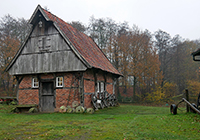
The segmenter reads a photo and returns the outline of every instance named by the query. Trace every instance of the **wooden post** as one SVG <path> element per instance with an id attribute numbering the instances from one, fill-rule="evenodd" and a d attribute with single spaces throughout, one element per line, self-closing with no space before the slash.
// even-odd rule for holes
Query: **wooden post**
<path id="1" fill-rule="evenodd" d="M 186 99 L 189 103 L 189 96 L 188 89 L 185 89 Z M 186 109 L 188 113 L 190 110 L 190 108 L 188 104 L 186 104 Z"/>

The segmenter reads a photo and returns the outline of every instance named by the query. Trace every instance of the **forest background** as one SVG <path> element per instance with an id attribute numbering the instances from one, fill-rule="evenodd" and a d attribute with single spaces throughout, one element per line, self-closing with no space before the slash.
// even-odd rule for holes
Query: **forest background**
<path id="1" fill-rule="evenodd" d="M 109 18 L 101 18 L 97 19 L 92 16 L 89 20 L 89 24 L 85 25 L 79 21 L 73 21 L 69 23 L 78 30 L 81 31 L 91 37 L 102 50 L 115 67 L 124 75 L 118 79 L 117 84 L 116 91 L 119 102 L 134 102 L 138 103 L 145 102 L 151 102 L 158 103 L 162 101 L 167 103 L 171 101 L 172 97 L 181 95 L 184 91 L 187 88 L 192 96 L 197 96 L 200 91 L 200 63 L 193 61 L 191 54 L 193 52 L 200 48 L 200 39 L 192 40 L 187 40 L 178 35 L 171 37 L 170 34 L 165 31 L 159 30 L 153 33 L 152 33 L 147 30 L 143 30 L 134 24 L 131 28 L 127 22 L 117 23 L 113 20 Z M 8 14 L 0 19 L 0 96 L 16 96 L 16 79 L 4 71 L 6 67 L 12 59 L 19 48 L 25 40 L 31 28 L 26 19 L 22 18 L 14 18 Z"/>

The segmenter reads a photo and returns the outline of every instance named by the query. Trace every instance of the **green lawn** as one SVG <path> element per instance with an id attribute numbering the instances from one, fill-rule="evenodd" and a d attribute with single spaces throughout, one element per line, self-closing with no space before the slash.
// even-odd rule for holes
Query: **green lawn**
<path id="1" fill-rule="evenodd" d="M 11 106 L 3 105 L 0 104 L 0 139 L 42 139 L 60 139 L 79 140 L 77 139 L 86 140 L 103 140 L 101 139 L 110 140 L 118 140 L 139 139 L 137 140 L 156 139 L 158 140 L 163 139 L 177 139 L 181 140 L 188 139 L 194 140 L 195 139 L 200 139 L 200 116 L 196 114 L 187 113 L 183 112 L 178 112 L 178 115 L 171 115 L 169 112 L 169 107 L 152 107 L 142 106 L 126 105 L 122 105 L 118 107 L 109 108 L 97 111 L 93 114 L 65 114 L 60 113 L 44 114 L 13 114 L 6 111 L 5 109 L 11 108 Z"/>

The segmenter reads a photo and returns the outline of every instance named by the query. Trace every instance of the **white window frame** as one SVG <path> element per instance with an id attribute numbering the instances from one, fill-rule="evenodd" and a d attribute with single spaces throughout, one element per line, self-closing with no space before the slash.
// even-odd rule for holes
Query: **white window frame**
<path id="1" fill-rule="evenodd" d="M 98 81 L 97 84 L 97 93 L 104 92 L 105 88 L 104 90 L 104 82 L 102 82 Z"/>
<path id="2" fill-rule="evenodd" d="M 64 83 L 64 78 L 61 76 L 57 77 L 56 78 L 56 87 L 63 87 Z M 62 80 L 63 81 L 60 80 L 61 78 Z M 61 84 L 61 85 L 60 86 L 60 84 Z"/>
<path id="3" fill-rule="evenodd" d="M 32 88 L 38 88 L 39 86 L 39 82 L 38 78 L 34 77 L 32 79 Z"/>

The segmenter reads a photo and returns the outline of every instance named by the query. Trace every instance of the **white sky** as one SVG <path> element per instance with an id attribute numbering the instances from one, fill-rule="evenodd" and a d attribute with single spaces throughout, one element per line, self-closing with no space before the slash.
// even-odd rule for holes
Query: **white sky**
<path id="1" fill-rule="evenodd" d="M 196 39 L 200 39 L 200 0 L 0 0 L 0 18 L 9 13 L 12 17 L 19 18 L 24 17 L 25 19 L 29 19 L 33 13 L 38 4 L 39 4 L 43 7 L 47 6 L 50 12 L 61 18 L 67 22 L 75 21 L 79 21 L 87 25 L 92 14 L 96 18 L 104 18 L 108 17 L 111 18 L 118 23 L 127 21 L 131 27 L 133 24 L 137 25 L 141 29 L 147 29 L 152 33 L 160 29 L 169 33 L 172 37 L 177 34 L 178 34 L 184 38 L 192 40 Z"/>

